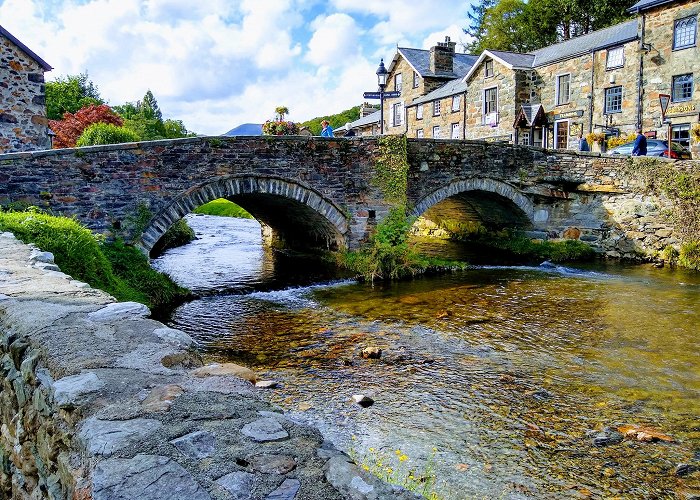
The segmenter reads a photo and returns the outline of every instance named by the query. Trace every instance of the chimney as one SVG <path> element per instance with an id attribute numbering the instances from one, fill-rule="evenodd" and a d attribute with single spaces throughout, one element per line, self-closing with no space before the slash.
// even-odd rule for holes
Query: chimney
<path id="1" fill-rule="evenodd" d="M 378 110 L 377 109 L 377 108 L 372 106 L 371 104 L 364 102 L 360 107 L 360 118 L 362 118 L 371 114 Z"/>
<path id="2" fill-rule="evenodd" d="M 435 46 L 430 49 L 430 69 L 434 74 L 445 73 L 453 73 L 453 62 L 455 51 L 456 43 L 451 41 L 449 36 L 445 36 L 445 43 L 439 42 Z"/>

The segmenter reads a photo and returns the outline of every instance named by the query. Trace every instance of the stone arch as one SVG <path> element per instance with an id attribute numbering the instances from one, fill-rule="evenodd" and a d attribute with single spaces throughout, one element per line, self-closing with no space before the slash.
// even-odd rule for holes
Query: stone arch
<path id="1" fill-rule="evenodd" d="M 419 217 L 432 207 L 449 198 L 460 194 L 472 191 L 479 191 L 487 193 L 492 193 L 508 200 L 518 207 L 527 218 L 530 223 L 534 223 L 535 208 L 531 200 L 510 184 L 490 178 L 472 178 L 454 181 L 419 200 L 410 214 Z"/>
<path id="2" fill-rule="evenodd" d="M 320 228 L 324 235 L 335 240 L 334 246 L 345 247 L 345 238 L 349 230 L 348 222 L 342 211 L 332 202 L 313 189 L 299 181 L 270 176 L 231 176 L 202 183 L 189 189 L 177 197 L 172 202 L 153 217 L 138 240 L 137 245 L 148 254 L 155 244 L 172 225 L 200 206 L 218 198 L 233 198 L 257 195 L 287 199 L 297 203 L 310 210 L 324 227 Z M 266 222 L 259 219 L 261 223 Z"/>

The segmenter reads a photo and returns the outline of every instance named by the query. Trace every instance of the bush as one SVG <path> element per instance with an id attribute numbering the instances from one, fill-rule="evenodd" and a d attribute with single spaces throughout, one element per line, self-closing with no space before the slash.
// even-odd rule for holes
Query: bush
<path id="1" fill-rule="evenodd" d="M 607 141 L 607 148 L 610 149 L 632 142 L 636 139 L 636 134 L 629 134 L 626 136 L 621 135 L 617 137 L 610 137 Z"/>
<path id="2" fill-rule="evenodd" d="M 252 219 L 254 217 L 245 210 L 236 204 L 225 199 L 220 198 L 200 206 L 193 212 L 200 214 L 231 217 Z"/>
<path id="3" fill-rule="evenodd" d="M 151 251 L 151 255 L 155 257 L 161 254 L 171 248 L 175 248 L 186 244 L 196 239 L 195 231 L 188 225 L 184 219 L 181 219 L 171 226 L 155 244 Z"/>
<path id="4" fill-rule="evenodd" d="M 678 262 L 680 266 L 693 270 L 700 271 L 700 241 L 685 242 L 681 247 Z"/>
<path id="5" fill-rule="evenodd" d="M 156 271 L 150 267 L 148 259 L 135 248 L 127 246 L 121 242 L 104 243 L 89 230 L 74 219 L 48 215 L 33 207 L 29 211 L 0 213 L 0 231 L 8 231 L 14 233 L 17 238 L 26 243 L 32 243 L 43 250 L 53 253 L 55 261 L 62 271 L 76 279 L 86 282 L 91 286 L 105 291 L 120 300 L 141 302 L 155 309 L 162 308 L 186 297 L 189 291 L 178 286 L 167 276 Z"/>
<path id="6" fill-rule="evenodd" d="M 96 145 L 115 144 L 133 142 L 137 142 L 140 138 L 133 130 L 107 123 L 100 122 L 89 125 L 82 133 L 76 142 L 76 146 L 80 147 Z"/>

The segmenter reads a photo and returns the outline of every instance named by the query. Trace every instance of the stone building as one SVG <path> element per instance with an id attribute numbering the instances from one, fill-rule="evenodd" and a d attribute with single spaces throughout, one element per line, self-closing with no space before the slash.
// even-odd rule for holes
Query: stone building
<path id="1" fill-rule="evenodd" d="M 697 84 L 700 73 L 700 54 L 697 43 L 698 0 L 642 0 L 629 9 L 637 18 L 526 54 L 488 50 L 477 56 L 454 53 L 454 44 L 447 40 L 429 51 L 399 48 L 390 67 L 388 90 L 402 89 L 401 98 L 386 101 L 384 118 L 387 133 L 405 133 L 410 137 L 425 137 L 500 141 L 551 148 L 577 148 L 577 133 L 602 132 L 609 136 L 632 134 L 640 125 L 649 137 L 667 138 L 668 125 L 661 123 L 659 94 L 670 94 L 673 100 L 667 111 L 673 140 L 688 146 L 691 125 L 698 122 Z M 448 67 L 455 76 L 444 83 L 437 77 L 448 78 Z M 413 86 L 405 86 L 406 78 L 412 78 Z M 440 61 L 440 71 L 436 72 L 435 61 Z"/>
<path id="2" fill-rule="evenodd" d="M 45 101 L 44 71 L 50 71 L 52 67 L 0 25 L 0 153 L 47 149 L 51 147 Z"/>

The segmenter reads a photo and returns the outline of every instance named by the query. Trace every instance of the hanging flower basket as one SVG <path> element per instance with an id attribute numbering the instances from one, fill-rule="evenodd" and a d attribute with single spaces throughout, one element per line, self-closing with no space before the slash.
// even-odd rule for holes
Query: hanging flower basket
<path id="1" fill-rule="evenodd" d="M 273 135 L 277 136 L 286 135 L 299 135 L 299 128 L 298 124 L 290 121 L 273 121 L 269 120 L 264 123 L 262 127 L 262 131 L 264 135 Z"/>

